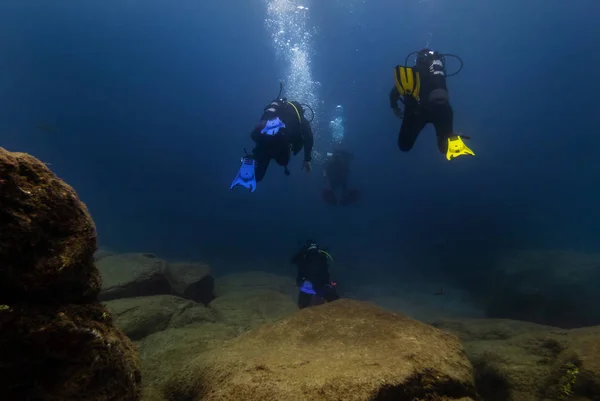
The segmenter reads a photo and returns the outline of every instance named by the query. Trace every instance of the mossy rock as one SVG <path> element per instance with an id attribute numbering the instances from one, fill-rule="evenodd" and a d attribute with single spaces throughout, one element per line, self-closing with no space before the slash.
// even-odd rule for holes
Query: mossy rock
<path id="1" fill-rule="evenodd" d="M 165 382 L 162 389 L 169 400 L 207 401 L 220 400 L 269 401 L 282 400 L 331 401 L 336 400 L 358 401 L 363 400 L 382 401 L 393 400 L 464 401 L 477 399 L 473 381 L 472 368 L 457 338 L 427 325 L 364 302 L 342 299 L 330 303 L 302 310 L 290 317 L 261 326 L 191 360 Z"/>
<path id="2" fill-rule="evenodd" d="M 182 327 L 189 324 L 213 322 L 216 320 L 215 313 L 212 309 L 195 302 L 172 295 L 154 295 L 156 296 L 115 299 L 104 303 L 114 317 L 116 326 L 125 332 L 130 339 L 136 341 L 155 332 L 169 328 Z"/>
<path id="3" fill-rule="evenodd" d="M 4 401 L 44 400 L 52 401 L 139 401 L 141 378 L 138 359 L 133 345 L 124 334 L 113 326 L 112 319 L 106 309 L 100 304 L 83 305 L 68 305 L 59 307 L 4 305 L 0 306 L 0 388 L 2 392 L 0 398 Z"/>
<path id="4" fill-rule="evenodd" d="M 11 153 L 0 147 L 0 304 L 9 304 L 17 302 L 37 303 L 79 303 L 95 301 L 100 289 L 100 276 L 92 260 L 96 248 L 96 230 L 87 208 L 79 199 L 73 188 L 54 175 L 45 164 L 34 157 L 23 153 Z"/>

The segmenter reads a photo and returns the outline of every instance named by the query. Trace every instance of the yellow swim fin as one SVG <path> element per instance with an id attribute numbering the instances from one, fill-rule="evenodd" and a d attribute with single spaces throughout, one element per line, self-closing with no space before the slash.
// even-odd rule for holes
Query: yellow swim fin
<path id="1" fill-rule="evenodd" d="M 475 153 L 468 147 L 466 145 L 463 141 L 460 135 L 456 135 L 458 136 L 453 136 L 448 138 L 448 147 L 446 155 L 447 160 L 458 157 L 464 155 L 468 155 L 475 156 Z"/>
<path id="2" fill-rule="evenodd" d="M 395 85 L 401 95 L 406 95 L 411 96 L 417 100 L 419 100 L 420 84 L 420 77 L 418 72 L 409 67 L 397 65 L 394 70 Z"/>

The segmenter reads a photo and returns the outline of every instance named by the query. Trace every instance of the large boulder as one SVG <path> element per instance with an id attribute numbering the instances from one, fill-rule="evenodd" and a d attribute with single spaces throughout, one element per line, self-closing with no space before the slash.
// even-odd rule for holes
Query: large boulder
<path id="1" fill-rule="evenodd" d="M 95 299 L 100 289 L 100 278 L 93 262 L 93 256 L 96 249 L 96 233 L 95 226 L 85 205 L 81 202 L 72 188 L 54 175 L 45 164 L 32 156 L 22 153 L 11 153 L 0 147 L 0 305 L 25 301 L 29 302 L 78 303 L 87 302 Z"/>
<path id="2" fill-rule="evenodd" d="M 168 399 L 183 399 L 193 401 L 231 400 L 260 401 L 289 399 L 317 401 L 336 400 L 471 400 L 476 397 L 471 366 L 457 338 L 432 327 L 364 302 L 344 299 L 299 311 L 296 315 L 258 328 L 242 335 L 221 347 L 202 354 L 186 365 L 162 387 Z"/>
<path id="3" fill-rule="evenodd" d="M 596 401 L 600 399 L 600 326 L 569 330 L 566 346 L 559 355 L 556 362 L 553 366 L 551 377 L 545 388 L 545 393 L 548 399 L 572 398 L 572 399 Z"/>
<path id="4" fill-rule="evenodd" d="M 97 263 L 98 268 L 102 276 L 102 290 L 99 297 L 100 300 L 105 301 L 121 298 L 125 298 L 163 294 L 172 294 L 170 274 L 168 264 L 164 260 L 157 258 L 154 254 L 124 254 L 105 257 Z"/>
<path id="5" fill-rule="evenodd" d="M 171 282 L 171 286 L 174 292 L 181 297 L 195 301 L 207 305 L 214 299 L 214 280 L 211 274 L 210 268 L 207 264 L 196 262 L 171 262 L 169 266 Z"/>
<path id="6" fill-rule="evenodd" d="M 150 335 L 137 342 L 140 356 L 143 375 L 143 385 L 145 389 L 152 388 L 154 393 L 159 392 L 167 379 L 190 361 L 208 350 L 222 345 L 224 341 L 235 337 L 238 333 L 235 329 L 221 322 L 197 325 L 190 325 L 180 328 L 170 328 Z"/>
<path id="7" fill-rule="evenodd" d="M 566 347 L 563 331 L 552 327 L 523 322 L 500 319 L 455 319 L 435 322 L 434 326 L 456 335 L 460 338 L 474 369 L 477 389 L 484 401 L 504 401 L 508 400 L 529 401 L 551 401 L 539 397 L 549 380 L 552 369 L 560 352 Z"/>
<path id="8" fill-rule="evenodd" d="M 475 379 L 478 391 L 484 401 L 504 401 L 508 400 L 531 401 L 551 401 L 572 399 L 582 401 L 600 400 L 600 327 L 569 330 L 523 322 L 498 319 L 463 319 L 436 322 L 436 327 L 459 336 L 474 368 Z"/>
<path id="9" fill-rule="evenodd" d="M 136 356 L 131 342 L 121 331 L 115 328 L 110 315 L 96 299 L 100 289 L 100 276 L 93 262 L 94 253 L 97 248 L 95 227 L 86 208 L 71 188 L 51 173 L 43 163 L 29 155 L 8 152 L 0 147 L 0 399 L 8 401 L 26 400 L 97 401 L 138 401 L 140 396 L 140 373 Z"/>
<path id="10" fill-rule="evenodd" d="M 189 300 L 170 295 L 157 295 L 146 297 L 124 298 L 105 302 L 106 306 L 114 317 L 115 323 L 129 338 L 135 341 L 155 332 L 170 328 L 182 327 L 189 324 L 215 322 L 216 318 L 214 310 Z"/>
<path id="11" fill-rule="evenodd" d="M 266 289 L 246 289 L 236 291 L 228 292 L 224 295 L 217 298 L 211 303 L 211 307 L 215 310 L 220 320 L 236 328 L 240 333 L 259 326 L 263 324 L 281 319 L 295 314 L 298 308 L 295 302 L 288 296 L 278 291 Z"/>
<path id="12" fill-rule="evenodd" d="M 121 332 L 113 327 L 110 316 L 102 305 L 98 304 L 60 306 L 0 305 L 0 399 L 8 401 L 27 400 L 93 401 L 126 400 L 139 400 L 140 374 L 137 357 L 131 343 Z"/>

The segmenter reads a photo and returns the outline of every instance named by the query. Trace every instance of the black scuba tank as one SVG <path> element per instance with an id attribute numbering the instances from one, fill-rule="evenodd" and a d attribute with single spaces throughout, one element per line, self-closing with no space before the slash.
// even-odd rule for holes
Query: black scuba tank
<path id="1" fill-rule="evenodd" d="M 417 54 L 415 69 L 419 72 L 421 80 L 421 86 L 420 97 L 426 104 L 432 102 L 436 103 L 440 100 L 447 101 L 448 95 L 446 81 L 446 69 L 444 56 L 438 52 L 430 49 L 422 49 Z M 437 99 L 441 96 L 444 99 Z"/>
<path id="2" fill-rule="evenodd" d="M 445 58 L 438 52 L 433 50 L 427 49 L 423 49 L 418 52 L 417 57 L 416 64 L 417 68 L 422 76 L 425 75 L 430 77 L 437 76 L 446 77 Z"/>

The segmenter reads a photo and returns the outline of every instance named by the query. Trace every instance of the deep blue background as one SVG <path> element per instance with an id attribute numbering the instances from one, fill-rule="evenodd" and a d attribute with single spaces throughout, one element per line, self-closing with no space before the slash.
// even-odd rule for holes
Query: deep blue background
<path id="1" fill-rule="evenodd" d="M 319 28 L 314 40 L 313 77 L 321 83 L 317 151 L 327 152 L 327 121 L 336 104 L 343 104 L 347 116 L 346 147 L 356 154 L 351 180 L 364 194 L 361 204 L 343 209 L 328 208 L 319 197 L 324 184 L 318 164 L 310 176 L 300 171 L 301 157 L 293 159 L 289 178 L 273 165 L 256 193 L 229 191 L 243 148 L 252 146 L 248 135 L 264 107 L 276 94 L 284 66 L 277 60 L 266 24 L 266 0 L 141 1 L 0 1 L 0 146 L 37 155 L 77 190 L 96 220 L 101 245 L 115 250 L 153 252 L 168 258 L 200 258 L 223 270 L 259 268 L 286 271 L 288 257 L 307 236 L 321 241 L 352 269 L 406 270 L 410 268 L 439 270 L 464 279 L 508 248 L 569 248 L 600 251 L 599 177 L 600 67 L 599 3 L 593 0 L 561 1 L 441 0 L 415 1 L 311 1 L 309 25 Z M 411 153 L 401 153 L 396 146 L 399 123 L 389 110 L 388 97 L 394 64 L 402 63 L 406 54 L 425 45 L 431 32 L 434 48 L 463 57 L 465 70 L 449 80 L 457 130 L 473 137 L 471 146 L 478 156 L 448 162 L 437 151 L 432 127 L 425 129 Z"/>

